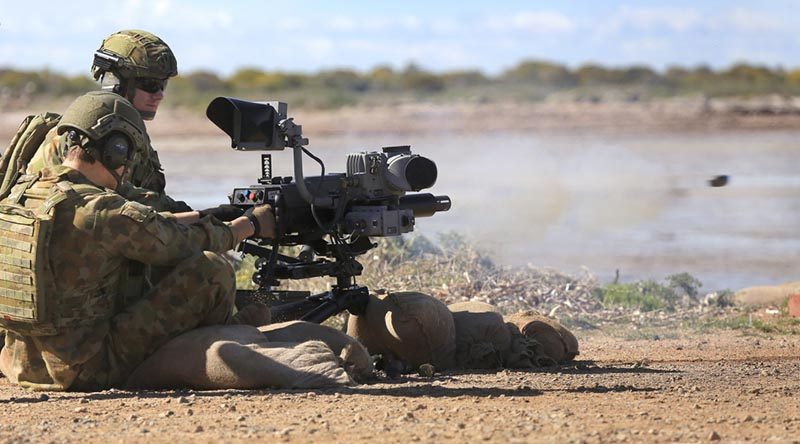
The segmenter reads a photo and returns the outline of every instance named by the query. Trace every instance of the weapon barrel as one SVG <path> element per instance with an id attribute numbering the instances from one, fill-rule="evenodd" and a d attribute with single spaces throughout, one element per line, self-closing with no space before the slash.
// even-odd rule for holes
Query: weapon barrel
<path id="1" fill-rule="evenodd" d="M 399 198 L 399 207 L 402 209 L 411 209 L 416 217 L 429 217 L 440 211 L 448 211 L 452 205 L 449 196 L 442 195 L 438 196 L 428 193 L 422 193 L 420 194 L 412 194 L 403 196 Z"/>

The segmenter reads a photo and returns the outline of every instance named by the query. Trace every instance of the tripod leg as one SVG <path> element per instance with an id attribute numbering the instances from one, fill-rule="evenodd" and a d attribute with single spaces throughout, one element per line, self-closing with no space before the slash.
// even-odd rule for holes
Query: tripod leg
<path id="1" fill-rule="evenodd" d="M 344 310 L 338 307 L 334 301 L 328 300 L 323 302 L 318 306 L 301 317 L 300 320 L 317 323 L 320 324 L 332 316 Z"/>
<path id="2" fill-rule="evenodd" d="M 334 289 L 328 298 L 326 298 L 315 308 L 304 315 L 299 319 L 320 324 L 332 316 L 342 311 L 347 310 L 354 314 L 363 314 L 369 299 L 367 287 L 355 287 L 344 290 Z"/>

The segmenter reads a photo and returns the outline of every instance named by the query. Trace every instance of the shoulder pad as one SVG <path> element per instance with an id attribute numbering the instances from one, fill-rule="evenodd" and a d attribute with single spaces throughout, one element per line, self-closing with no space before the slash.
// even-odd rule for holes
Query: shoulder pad
<path id="1" fill-rule="evenodd" d="M 138 222 L 143 222 L 150 218 L 154 217 L 156 213 L 153 208 L 134 201 L 128 201 L 121 207 L 120 214 L 121 214 L 130 218 Z"/>

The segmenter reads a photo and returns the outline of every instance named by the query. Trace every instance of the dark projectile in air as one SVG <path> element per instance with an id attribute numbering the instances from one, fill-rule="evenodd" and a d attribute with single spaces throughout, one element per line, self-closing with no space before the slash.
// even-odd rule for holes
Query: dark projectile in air
<path id="1" fill-rule="evenodd" d="M 727 185 L 729 181 L 729 176 L 727 175 L 717 175 L 708 181 L 709 185 L 712 187 L 722 187 Z"/>

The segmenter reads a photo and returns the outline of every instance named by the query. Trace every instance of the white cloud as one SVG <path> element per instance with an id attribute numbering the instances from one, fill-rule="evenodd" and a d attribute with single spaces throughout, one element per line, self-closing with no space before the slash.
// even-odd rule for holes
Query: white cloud
<path id="1" fill-rule="evenodd" d="M 295 32 L 304 30 L 304 29 L 308 28 L 307 20 L 295 17 L 288 17 L 278 21 L 271 26 L 273 30 L 280 31 Z"/>
<path id="2" fill-rule="evenodd" d="M 372 40 L 364 39 L 349 39 L 341 42 L 341 47 L 347 50 L 351 50 L 365 52 L 377 52 L 383 50 L 383 45 L 379 43 Z"/>
<path id="3" fill-rule="evenodd" d="M 670 47 L 668 39 L 660 38 L 643 38 L 641 39 L 627 40 L 620 45 L 624 54 L 632 58 L 643 60 L 647 60 L 649 55 L 654 52 L 664 51 Z"/>
<path id="4" fill-rule="evenodd" d="M 306 56 L 321 58 L 326 58 L 333 55 L 336 45 L 333 40 L 326 38 L 310 38 L 299 42 L 304 51 Z"/>
<path id="5" fill-rule="evenodd" d="M 163 17 L 167 16 L 172 9 L 172 2 L 169 0 L 158 0 L 153 3 L 152 10 L 155 16 L 159 17 Z"/>
<path id="6" fill-rule="evenodd" d="M 485 27 L 493 31 L 500 32 L 509 30 L 516 31 L 523 31 L 535 33 L 569 33 L 575 30 L 577 26 L 574 21 L 565 15 L 558 12 L 548 11 L 524 11 L 508 16 L 496 16 L 488 18 L 485 22 Z"/>
<path id="7" fill-rule="evenodd" d="M 724 20 L 728 25 L 732 27 L 734 31 L 743 32 L 750 32 L 779 31 L 789 28 L 788 24 L 780 17 L 765 13 L 742 8 L 735 8 L 727 13 Z"/>
<path id="8" fill-rule="evenodd" d="M 417 31 L 421 30 L 425 26 L 425 22 L 417 16 L 408 15 L 399 17 L 398 23 L 400 27 L 408 31 Z"/>
<path id="9" fill-rule="evenodd" d="M 402 31 L 405 32 L 417 32 L 429 27 L 431 24 L 416 16 L 410 15 L 405 16 L 389 17 L 383 17 L 377 16 L 362 18 L 357 21 L 357 26 L 352 30 L 355 32 L 373 32 L 373 33 Z"/>
<path id="10" fill-rule="evenodd" d="M 442 34 L 454 34 L 461 31 L 461 26 L 459 22 L 452 18 L 437 17 L 431 20 L 430 25 L 431 30 L 437 33 Z"/>
<path id="11" fill-rule="evenodd" d="M 638 30 L 650 30 L 662 28 L 677 32 L 683 32 L 695 26 L 702 25 L 703 21 L 702 15 L 697 11 L 691 8 L 658 7 L 650 8 L 637 8 L 623 7 L 618 13 L 609 20 L 609 29 L 615 31 L 625 28 L 632 28 Z"/>
<path id="12" fill-rule="evenodd" d="M 0 17 L 0 37 L 7 35 L 15 35 L 20 37 L 33 35 L 38 36 L 45 36 L 50 37 L 61 34 L 63 30 L 57 28 L 48 23 L 41 17 L 36 16 L 23 18 L 2 14 Z"/>
<path id="13" fill-rule="evenodd" d="M 107 11 L 102 11 L 102 15 L 110 19 L 103 20 L 101 26 L 105 28 L 117 29 L 126 28 L 138 28 L 152 30 L 157 33 L 167 34 L 162 30 L 169 30 L 169 33 L 207 31 L 213 30 L 221 31 L 225 28 L 232 26 L 235 22 L 230 10 L 223 5 L 215 4 L 208 5 L 176 3 L 170 0 L 159 0 L 144 2 L 140 0 L 126 0 L 120 4 L 107 5 Z"/>
<path id="14" fill-rule="evenodd" d="M 357 29 L 357 23 L 353 18 L 339 15 L 326 19 L 326 27 L 332 30 L 342 32 L 351 32 Z"/>

